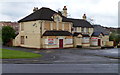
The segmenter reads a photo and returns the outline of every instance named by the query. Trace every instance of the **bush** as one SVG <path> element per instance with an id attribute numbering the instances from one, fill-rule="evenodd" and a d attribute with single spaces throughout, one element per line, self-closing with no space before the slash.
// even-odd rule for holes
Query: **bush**
<path id="1" fill-rule="evenodd" d="M 5 45 L 12 39 L 14 39 L 16 35 L 15 36 L 15 31 L 12 27 L 8 26 L 3 26 L 2 29 L 2 41 L 3 43 L 1 44 Z"/>
<path id="2" fill-rule="evenodd" d="M 120 34 L 119 34 L 115 32 L 111 33 L 109 40 L 112 41 L 114 41 L 117 45 L 120 41 Z"/>

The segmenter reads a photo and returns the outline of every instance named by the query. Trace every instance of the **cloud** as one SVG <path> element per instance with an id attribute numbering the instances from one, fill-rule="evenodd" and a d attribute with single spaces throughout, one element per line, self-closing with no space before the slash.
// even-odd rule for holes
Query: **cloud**
<path id="1" fill-rule="evenodd" d="M 118 0 L 8 0 L 10 1 L 6 0 L 2 0 L 0 4 L 0 16 L 2 16 L 2 18 L 0 20 L 6 20 L 17 21 L 24 17 L 28 15 L 33 12 L 32 11 L 33 7 L 40 7 L 38 8 L 44 7 L 48 7 L 56 11 L 57 9 L 62 10 L 63 6 L 66 5 L 68 9 L 68 13 L 70 16 L 68 17 L 78 18 L 82 18 L 82 16 L 85 12 L 86 13 L 88 18 L 93 18 L 95 23 L 96 23 L 100 24 L 104 26 L 108 26 L 117 27 L 118 25 L 117 16 L 118 18 Z"/>

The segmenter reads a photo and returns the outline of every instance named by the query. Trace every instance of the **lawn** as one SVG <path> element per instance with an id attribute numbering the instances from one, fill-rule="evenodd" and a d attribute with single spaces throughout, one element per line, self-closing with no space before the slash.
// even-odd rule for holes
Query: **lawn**
<path id="1" fill-rule="evenodd" d="M 14 50 L 4 49 L 0 49 L 0 58 L 5 59 L 11 59 L 24 58 L 34 58 L 41 57 L 41 55 L 39 54 L 37 54 L 29 52 L 18 51 Z M 2 57 L 1 55 L 2 53 Z"/>

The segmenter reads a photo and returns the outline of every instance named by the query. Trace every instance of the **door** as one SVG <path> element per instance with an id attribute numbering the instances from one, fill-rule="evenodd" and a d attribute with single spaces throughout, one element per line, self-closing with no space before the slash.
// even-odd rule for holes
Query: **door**
<path id="1" fill-rule="evenodd" d="M 101 46 L 101 39 L 98 39 L 98 46 Z"/>
<path id="2" fill-rule="evenodd" d="M 21 44 L 24 44 L 24 36 L 21 36 Z"/>
<path id="3" fill-rule="evenodd" d="M 63 39 L 59 39 L 59 48 L 63 48 Z"/>

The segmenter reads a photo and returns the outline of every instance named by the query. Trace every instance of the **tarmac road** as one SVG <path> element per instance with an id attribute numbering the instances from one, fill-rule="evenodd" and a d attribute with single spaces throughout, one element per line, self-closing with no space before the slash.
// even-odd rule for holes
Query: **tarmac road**
<path id="1" fill-rule="evenodd" d="M 118 64 L 3 64 L 2 67 L 3 67 L 2 70 L 3 73 L 118 73 Z"/>

